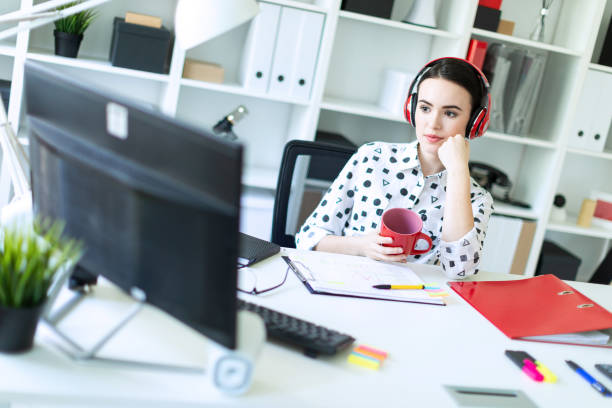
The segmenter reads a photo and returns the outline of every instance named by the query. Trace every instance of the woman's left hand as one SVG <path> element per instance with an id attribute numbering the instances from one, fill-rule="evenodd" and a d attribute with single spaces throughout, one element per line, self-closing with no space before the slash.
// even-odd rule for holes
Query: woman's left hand
<path id="1" fill-rule="evenodd" d="M 448 172 L 458 170 L 466 170 L 468 162 L 470 150 L 469 147 L 469 142 L 462 134 L 457 134 L 457 135 L 447 138 L 438 150 L 438 155 L 440 160 Z"/>

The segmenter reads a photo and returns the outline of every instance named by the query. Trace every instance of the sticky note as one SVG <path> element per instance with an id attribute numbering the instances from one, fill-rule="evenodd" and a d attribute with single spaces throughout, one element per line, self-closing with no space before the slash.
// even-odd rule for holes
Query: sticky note
<path id="1" fill-rule="evenodd" d="M 369 369 L 378 370 L 380 366 L 380 361 L 376 359 L 356 352 L 352 352 L 348 358 L 348 362 L 352 364 L 358 365 Z"/>
<path id="2" fill-rule="evenodd" d="M 379 360 L 383 360 L 387 357 L 388 353 L 384 351 L 365 345 L 360 345 L 356 347 L 353 350 L 359 353 L 364 354 L 377 359 Z"/>

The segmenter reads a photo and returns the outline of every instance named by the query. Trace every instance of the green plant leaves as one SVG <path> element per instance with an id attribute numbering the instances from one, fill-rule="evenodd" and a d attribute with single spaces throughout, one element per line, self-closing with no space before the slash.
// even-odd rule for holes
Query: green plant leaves
<path id="1" fill-rule="evenodd" d="M 60 19 L 59 19 L 54 22 L 56 30 L 62 32 L 78 35 L 82 35 L 84 32 L 95 18 L 97 13 L 95 10 L 85 10 Z M 69 3 L 61 7 L 57 8 L 58 11 L 66 8 L 72 7 L 81 3 L 80 1 L 74 1 L 76 2 Z"/>
<path id="2" fill-rule="evenodd" d="M 45 298 L 48 290 L 59 269 L 70 264 L 78 262 L 83 252 L 81 243 L 63 236 L 63 223 L 37 219 L 32 226 L 14 226 L 2 228 L 2 245 L 0 245 L 0 305 L 12 307 L 27 307 L 39 305 Z"/>

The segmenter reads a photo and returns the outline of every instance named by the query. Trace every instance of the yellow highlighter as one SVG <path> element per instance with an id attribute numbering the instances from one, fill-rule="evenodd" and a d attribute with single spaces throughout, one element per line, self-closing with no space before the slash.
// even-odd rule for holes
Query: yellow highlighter
<path id="1" fill-rule="evenodd" d="M 558 380 L 557 379 L 556 375 L 550 371 L 550 369 L 538 361 L 535 362 L 538 371 L 542 374 L 544 378 L 544 382 L 550 383 L 554 383 Z"/>
<path id="2" fill-rule="evenodd" d="M 373 285 L 373 288 L 378 289 L 424 289 L 425 285 L 421 284 L 415 285 L 397 285 L 381 284 L 379 285 Z"/>

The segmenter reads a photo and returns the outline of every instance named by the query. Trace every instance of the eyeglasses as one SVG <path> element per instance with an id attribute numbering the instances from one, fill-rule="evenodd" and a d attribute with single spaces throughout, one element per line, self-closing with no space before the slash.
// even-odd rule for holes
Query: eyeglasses
<path id="1" fill-rule="evenodd" d="M 252 269 L 248 268 L 240 268 L 241 275 L 238 284 L 237 290 L 244 293 L 255 295 L 263 294 L 264 293 L 269 292 L 280 287 L 284 284 L 288 276 L 289 266 L 285 271 L 284 275 L 280 283 L 266 288 L 261 290 L 257 288 L 257 283 L 258 275 Z M 281 277 L 279 273 L 279 278 Z"/>

